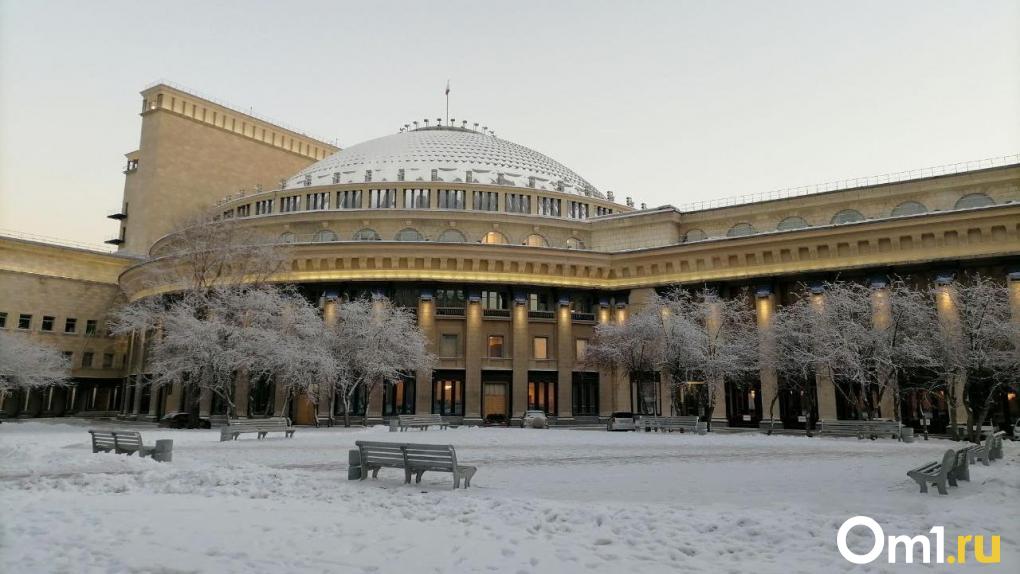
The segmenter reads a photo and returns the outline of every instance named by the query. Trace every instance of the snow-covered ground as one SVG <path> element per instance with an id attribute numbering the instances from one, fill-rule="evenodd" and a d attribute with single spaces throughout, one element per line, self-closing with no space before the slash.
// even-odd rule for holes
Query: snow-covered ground
<path id="1" fill-rule="evenodd" d="M 613 572 L 812 573 L 850 570 L 870 572 L 936 571 L 947 566 L 884 563 L 884 558 L 866 567 L 851 567 L 836 551 L 835 536 L 841 522 L 854 515 L 870 515 L 890 534 L 921 534 L 940 524 L 952 540 L 958 534 L 1002 535 L 1001 565 L 955 564 L 952 571 L 1020 572 L 1020 446 L 1007 440 L 1005 461 L 971 468 L 972 479 L 947 495 L 921 494 L 904 472 L 956 445 L 936 440 L 915 443 L 747 434 L 682 435 L 561 430 L 467 429 L 391 434 L 385 429 L 299 429 L 293 439 L 218 441 L 219 431 L 178 431 L 139 426 L 147 443 L 163 437 L 174 439 L 174 462 L 165 464 L 124 456 L 91 453 L 87 428 L 125 426 L 69 420 L 0 424 L 0 572 L 246 572 Z M 358 439 L 451 443 L 462 461 L 480 467 L 471 489 L 454 491 L 450 474 L 426 474 L 422 485 L 403 485 L 401 471 L 383 468 L 378 481 L 347 481 L 347 452 Z M 850 537 L 862 549 L 867 536 Z"/>

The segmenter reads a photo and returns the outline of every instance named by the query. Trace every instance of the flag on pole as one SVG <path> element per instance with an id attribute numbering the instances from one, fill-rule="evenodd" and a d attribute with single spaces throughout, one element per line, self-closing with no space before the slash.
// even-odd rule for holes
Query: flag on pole
<path id="1" fill-rule="evenodd" d="M 449 80 L 448 80 L 445 91 L 445 95 L 448 96 L 450 92 L 450 84 Z"/>

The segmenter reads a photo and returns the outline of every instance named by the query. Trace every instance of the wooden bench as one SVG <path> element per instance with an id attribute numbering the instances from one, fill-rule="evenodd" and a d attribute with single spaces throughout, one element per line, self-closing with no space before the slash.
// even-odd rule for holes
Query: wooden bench
<path id="1" fill-rule="evenodd" d="M 899 438 L 901 424 L 897 421 L 891 421 L 873 420 L 869 421 L 855 420 L 841 420 L 837 421 L 819 421 L 819 433 L 841 436 L 855 436 L 859 439 L 869 438 L 873 439 L 882 437 Z"/>
<path id="2" fill-rule="evenodd" d="M 968 454 L 968 458 L 970 463 L 981 461 L 984 466 L 989 466 L 991 461 L 1002 458 L 1002 440 L 1005 435 L 1004 431 L 998 431 L 987 436 L 983 444 L 978 444 L 967 447 L 964 449 Z"/>
<path id="3" fill-rule="evenodd" d="M 292 438 L 295 430 L 288 418 L 282 417 L 275 417 L 264 419 L 232 419 L 228 421 L 228 426 L 222 427 L 220 441 L 237 440 L 241 434 L 252 433 L 257 434 L 257 438 L 260 440 L 266 437 L 269 432 L 280 432 L 284 433 L 286 438 Z"/>
<path id="4" fill-rule="evenodd" d="M 684 432 L 696 432 L 698 429 L 699 416 L 674 416 L 672 417 L 659 417 L 643 419 L 641 424 L 649 430 L 654 431 L 671 432 L 675 431 Z"/>
<path id="5" fill-rule="evenodd" d="M 948 495 L 947 483 L 953 486 L 957 486 L 956 476 L 951 474 L 955 466 L 957 454 L 951 449 L 946 451 L 941 462 L 932 462 L 921 466 L 907 472 L 907 475 L 919 484 L 921 493 L 928 493 L 928 482 L 936 486 L 940 495 Z"/>
<path id="6" fill-rule="evenodd" d="M 417 428 L 420 430 L 427 430 L 431 426 L 439 426 L 440 429 L 447 429 L 448 423 L 438 414 L 427 414 L 423 415 L 398 415 L 398 426 L 400 433 L 410 428 Z"/>
<path id="7" fill-rule="evenodd" d="M 439 445 L 362 441 L 356 441 L 360 456 L 361 480 L 366 479 L 370 470 L 373 478 L 377 478 L 380 468 L 399 468 L 405 471 L 405 484 L 409 484 L 414 474 L 416 483 L 420 483 L 423 474 L 428 471 L 449 472 L 454 476 L 454 489 L 459 488 L 462 478 L 465 482 L 465 488 L 470 487 L 471 479 L 477 471 L 477 467 L 458 464 L 456 453 L 453 445 Z"/>
<path id="8" fill-rule="evenodd" d="M 136 431 L 106 431 L 88 430 L 92 437 L 92 445 L 93 453 L 106 452 L 114 452 L 118 454 L 127 454 L 138 453 L 139 457 L 151 456 L 156 450 L 156 446 L 144 446 L 140 433 Z"/>

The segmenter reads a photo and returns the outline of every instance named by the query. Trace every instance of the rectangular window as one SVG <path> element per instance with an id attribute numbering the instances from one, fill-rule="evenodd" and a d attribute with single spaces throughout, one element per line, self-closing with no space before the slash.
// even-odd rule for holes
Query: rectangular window
<path id="1" fill-rule="evenodd" d="M 589 206 L 585 203 L 574 201 L 570 201 L 570 206 L 569 217 L 573 219 L 587 219 L 589 215 Z"/>
<path id="2" fill-rule="evenodd" d="M 548 337 L 533 337 L 533 359 L 549 359 L 548 350 Z"/>
<path id="3" fill-rule="evenodd" d="M 502 358 L 504 355 L 504 337 L 500 335 L 488 336 L 487 345 L 487 356 L 491 358 Z"/>
<path id="4" fill-rule="evenodd" d="M 439 354 L 440 357 L 456 357 L 460 356 L 459 351 L 459 338 L 457 334 L 442 334 L 441 336 Z"/>
<path id="5" fill-rule="evenodd" d="M 504 310 L 508 308 L 508 299 L 505 293 L 498 291 L 491 291 L 483 290 L 481 294 L 481 303 L 483 309 L 493 309 Z"/>
<path id="6" fill-rule="evenodd" d="M 480 211 L 498 211 L 498 192 L 493 192 L 473 191 L 473 209 Z"/>
<path id="7" fill-rule="evenodd" d="M 114 355 L 111 353 L 104 353 L 103 357 L 102 368 L 113 368 Z"/>
<path id="8" fill-rule="evenodd" d="M 584 338 L 578 338 L 575 342 L 575 361 L 580 362 L 584 360 L 588 345 L 588 339 Z"/>
<path id="9" fill-rule="evenodd" d="M 347 191 L 342 191 L 338 192 L 337 201 L 337 208 L 342 209 L 361 209 L 361 190 L 349 190 Z"/>
<path id="10" fill-rule="evenodd" d="M 505 196 L 505 211 L 511 213 L 530 213 L 530 200 L 531 196 L 526 194 L 512 193 L 507 193 Z"/>
<path id="11" fill-rule="evenodd" d="M 19 314 L 18 329 L 30 329 L 32 316 L 31 314 Z"/>
<path id="12" fill-rule="evenodd" d="M 52 316 L 44 316 L 42 322 L 41 329 L 44 331 L 51 331 L 53 330 L 55 318 Z"/>
<path id="13" fill-rule="evenodd" d="M 95 353 L 87 351 L 82 353 L 82 368 L 89 368 L 93 366 L 93 362 L 94 354 Z"/>
<path id="14" fill-rule="evenodd" d="M 250 216 L 250 204 L 246 205 L 236 207 L 236 213 L 237 217 L 246 217 Z"/>
<path id="15" fill-rule="evenodd" d="M 464 308 L 466 301 L 463 289 L 455 289 L 441 288 L 435 290 L 435 301 L 436 307 L 451 308 Z"/>
<path id="16" fill-rule="evenodd" d="M 465 209 L 466 205 L 465 198 L 465 190 L 440 190 L 438 198 L 438 209 Z"/>
<path id="17" fill-rule="evenodd" d="M 403 205 L 404 209 L 428 209 L 430 201 L 430 190 L 426 189 L 403 189 Z"/>
<path id="18" fill-rule="evenodd" d="M 76 318 L 67 318 L 65 321 L 64 333 L 72 334 L 76 332 Z"/>
<path id="19" fill-rule="evenodd" d="M 596 206 L 596 215 L 599 216 L 608 215 L 613 213 L 613 210 L 611 208 L 599 206 Z"/>
<path id="20" fill-rule="evenodd" d="M 7 317 L 7 313 L 5 312 L 0 312 L 0 328 L 4 328 L 6 327 Z"/>
<path id="21" fill-rule="evenodd" d="M 265 200 L 255 201 L 255 209 L 256 215 L 262 215 L 271 214 L 273 211 L 273 204 L 272 200 Z"/>
<path id="22" fill-rule="evenodd" d="M 281 198 L 280 199 L 280 211 L 281 213 L 297 211 L 299 208 L 299 196 L 290 196 Z"/>
<path id="23" fill-rule="evenodd" d="M 86 325 L 85 336 L 96 336 L 97 332 L 97 320 L 87 320 Z"/>
<path id="24" fill-rule="evenodd" d="M 396 208 L 396 189 L 369 189 L 369 203 L 368 207 L 372 209 Z"/>
<path id="25" fill-rule="evenodd" d="M 306 208 L 309 210 L 324 210 L 329 209 L 329 200 L 330 194 L 327 192 L 320 192 L 322 193 L 306 194 Z"/>
<path id="26" fill-rule="evenodd" d="M 529 307 L 529 311 L 549 311 L 551 307 L 550 300 L 551 298 L 548 293 L 531 293 L 528 295 Z"/>
<path id="27" fill-rule="evenodd" d="M 538 211 L 539 215 L 559 217 L 561 213 L 560 206 L 561 208 L 561 200 L 547 197 L 541 197 L 538 204 Z"/>
<path id="28" fill-rule="evenodd" d="M 464 381 L 460 378 L 438 376 L 434 379 L 433 386 L 433 406 L 432 410 L 434 414 L 453 416 L 463 416 L 464 412 Z"/>

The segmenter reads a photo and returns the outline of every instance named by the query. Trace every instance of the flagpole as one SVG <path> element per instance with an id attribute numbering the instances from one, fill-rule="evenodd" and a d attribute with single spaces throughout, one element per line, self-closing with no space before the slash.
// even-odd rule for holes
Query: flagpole
<path id="1" fill-rule="evenodd" d="M 448 80 L 445 93 L 446 101 L 446 121 L 448 127 L 449 125 L 449 97 L 450 89 L 449 80 Z"/>

